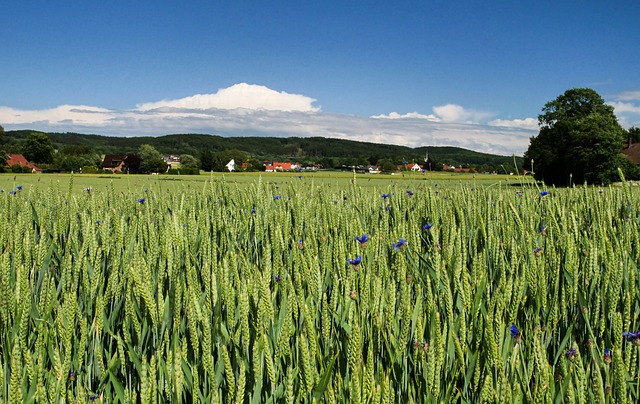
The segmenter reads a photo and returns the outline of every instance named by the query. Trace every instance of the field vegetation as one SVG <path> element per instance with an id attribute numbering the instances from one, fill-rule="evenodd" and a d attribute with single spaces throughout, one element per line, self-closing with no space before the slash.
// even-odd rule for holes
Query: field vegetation
<path id="1" fill-rule="evenodd" d="M 0 234 L 0 402 L 223 402 L 227 403 L 312 402 L 390 403 L 395 402 L 639 402 L 639 316 L 640 196 L 627 182 L 619 186 L 546 189 L 522 177 L 424 176 L 356 176 L 324 177 L 313 174 L 247 176 L 234 174 L 188 177 L 7 175 L 0 177 L 0 212 L 4 229 Z"/>

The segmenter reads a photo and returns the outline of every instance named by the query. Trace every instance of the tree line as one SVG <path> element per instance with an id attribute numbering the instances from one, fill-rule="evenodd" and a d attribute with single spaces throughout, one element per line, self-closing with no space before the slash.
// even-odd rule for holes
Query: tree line
<path id="1" fill-rule="evenodd" d="M 442 169 L 443 164 L 475 168 L 479 172 L 502 172 L 514 170 L 514 156 L 502 156 L 476 152 L 456 147 L 423 147 L 417 148 L 325 138 L 286 138 L 244 137 L 228 138 L 217 136 L 193 134 L 171 135 L 156 137 L 144 137 L 124 138 L 72 133 L 45 133 L 29 130 L 7 131 L 2 146 L 7 153 L 21 153 L 32 162 L 61 171 L 78 171 L 79 167 L 91 166 L 100 167 L 104 155 L 132 153 L 145 156 L 146 165 L 159 165 L 159 156 L 166 154 L 181 155 L 182 165 L 195 166 L 205 171 L 224 171 L 228 162 L 233 158 L 238 164 L 245 163 L 245 169 L 255 171 L 264 169 L 264 161 L 294 161 L 302 164 L 333 168 L 374 165 L 390 172 L 402 167 L 404 163 L 420 163 L 428 170 L 436 171 Z M 522 167 L 522 157 L 515 157 L 515 165 Z M 148 153 L 149 148 L 143 146 L 152 147 L 158 153 Z M 430 158 L 425 162 L 427 153 Z"/>

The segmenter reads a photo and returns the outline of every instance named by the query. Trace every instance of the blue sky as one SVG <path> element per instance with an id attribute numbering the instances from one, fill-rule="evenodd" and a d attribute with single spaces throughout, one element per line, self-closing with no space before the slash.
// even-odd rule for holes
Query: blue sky
<path id="1" fill-rule="evenodd" d="M 0 123 L 7 129 L 32 129 L 128 136 L 194 132 L 225 135 L 324 136 L 416 146 L 451 145 L 502 154 L 523 153 L 531 136 L 537 134 L 536 119 L 545 103 L 572 87 L 592 87 L 613 106 L 623 127 L 640 126 L 640 75 L 638 71 L 640 28 L 640 5 L 634 1 L 538 1 L 534 2 L 494 1 L 321 1 L 222 2 L 218 1 L 25 1 L 4 5 L 0 27 Z"/>

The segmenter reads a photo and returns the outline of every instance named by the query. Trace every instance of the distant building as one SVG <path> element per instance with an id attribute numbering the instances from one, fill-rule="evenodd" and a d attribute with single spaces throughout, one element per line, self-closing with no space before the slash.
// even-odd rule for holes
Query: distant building
<path id="1" fill-rule="evenodd" d="M 284 162 L 275 162 L 275 161 L 270 164 L 265 164 L 265 172 L 288 171 L 297 170 L 301 167 L 298 163 Z"/>
<path id="2" fill-rule="evenodd" d="M 32 173 L 38 172 L 39 174 L 43 170 L 35 164 L 28 161 L 23 155 L 19 154 L 9 154 L 5 157 L 7 157 L 7 162 L 5 168 L 11 168 L 11 166 L 18 165 L 21 167 L 26 167 L 31 170 Z"/>
<path id="3" fill-rule="evenodd" d="M 632 143 L 630 142 L 622 149 L 622 153 L 630 160 L 637 165 L 640 165 L 640 143 Z"/>
<path id="4" fill-rule="evenodd" d="M 105 156 L 102 165 L 102 169 L 114 172 L 122 172 L 126 173 L 130 172 L 134 173 L 139 171 L 140 165 L 142 161 L 140 157 L 139 157 L 134 154 L 110 154 Z"/>

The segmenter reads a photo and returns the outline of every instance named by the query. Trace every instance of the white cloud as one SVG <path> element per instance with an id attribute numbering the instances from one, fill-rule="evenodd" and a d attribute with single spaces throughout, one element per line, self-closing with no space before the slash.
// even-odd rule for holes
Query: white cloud
<path id="1" fill-rule="evenodd" d="M 625 91 L 621 93 L 620 93 L 613 97 L 615 99 L 623 101 L 631 101 L 640 100 L 640 90 L 631 90 L 629 91 Z"/>
<path id="2" fill-rule="evenodd" d="M 440 118 L 432 114 L 427 115 L 416 112 L 412 112 L 404 114 L 400 114 L 396 112 L 392 112 L 387 115 L 382 114 L 374 116 L 371 116 L 371 118 L 380 119 L 425 119 L 430 121 L 437 122 L 441 121 Z"/>
<path id="3" fill-rule="evenodd" d="M 215 95 L 222 98 L 211 97 L 201 98 L 197 96 L 170 101 L 142 104 L 131 110 L 113 110 L 95 107 L 66 105 L 51 109 L 31 111 L 0 107 L 0 121 L 6 129 L 30 129 L 46 131 L 92 133 L 115 136 L 155 136 L 173 133 L 202 133 L 225 136 L 275 136 L 284 137 L 295 136 L 304 137 L 317 136 L 418 147 L 423 146 L 456 146 L 478 151 L 506 155 L 522 155 L 527 148 L 530 137 L 536 135 L 537 131 L 522 127 L 493 126 L 474 124 L 445 122 L 455 118 L 463 121 L 476 120 L 489 114 L 470 111 L 458 106 L 446 106 L 433 108 L 438 116 L 412 113 L 402 115 L 395 113 L 373 117 L 361 117 L 323 113 L 313 106 L 311 98 L 300 95 L 289 98 L 290 94 L 276 92 L 260 86 L 238 85 L 218 91 Z M 254 93 L 267 95 L 260 101 L 243 101 L 238 97 L 244 87 L 250 99 Z M 273 100 L 281 96 L 280 102 Z M 298 104 L 288 100 L 299 100 Z"/>
<path id="4" fill-rule="evenodd" d="M 505 127 L 519 128 L 535 130 L 539 130 L 538 120 L 534 118 L 527 118 L 523 119 L 504 120 L 500 119 L 493 120 L 488 122 L 488 125 L 492 126 Z"/>
<path id="5" fill-rule="evenodd" d="M 492 115 L 489 113 L 468 109 L 456 104 L 447 104 L 445 105 L 433 107 L 433 112 L 444 122 L 467 123 L 478 123 Z"/>
<path id="6" fill-rule="evenodd" d="M 618 114 L 623 113 L 640 114 L 640 105 L 638 105 L 628 102 L 609 102 L 608 104 L 614 107 L 615 112 Z"/>
<path id="7" fill-rule="evenodd" d="M 201 94 L 173 100 L 165 100 L 157 102 L 145 103 L 137 105 L 138 110 L 147 111 L 156 109 L 169 108 L 204 110 L 215 108 L 228 110 L 242 108 L 253 110 L 303 111 L 308 112 L 316 112 L 321 109 L 312 105 L 316 100 L 307 96 L 275 91 L 264 86 L 239 83 L 227 88 L 219 89 L 215 94 Z"/>
<path id="8" fill-rule="evenodd" d="M 488 113 L 465 108 L 456 104 L 447 104 L 445 105 L 432 107 L 434 114 L 421 114 L 417 112 L 412 112 L 404 114 L 393 112 L 387 115 L 382 114 L 380 115 L 372 116 L 372 118 L 381 119 L 423 119 L 435 122 L 464 123 L 479 123 L 492 115 Z"/>

